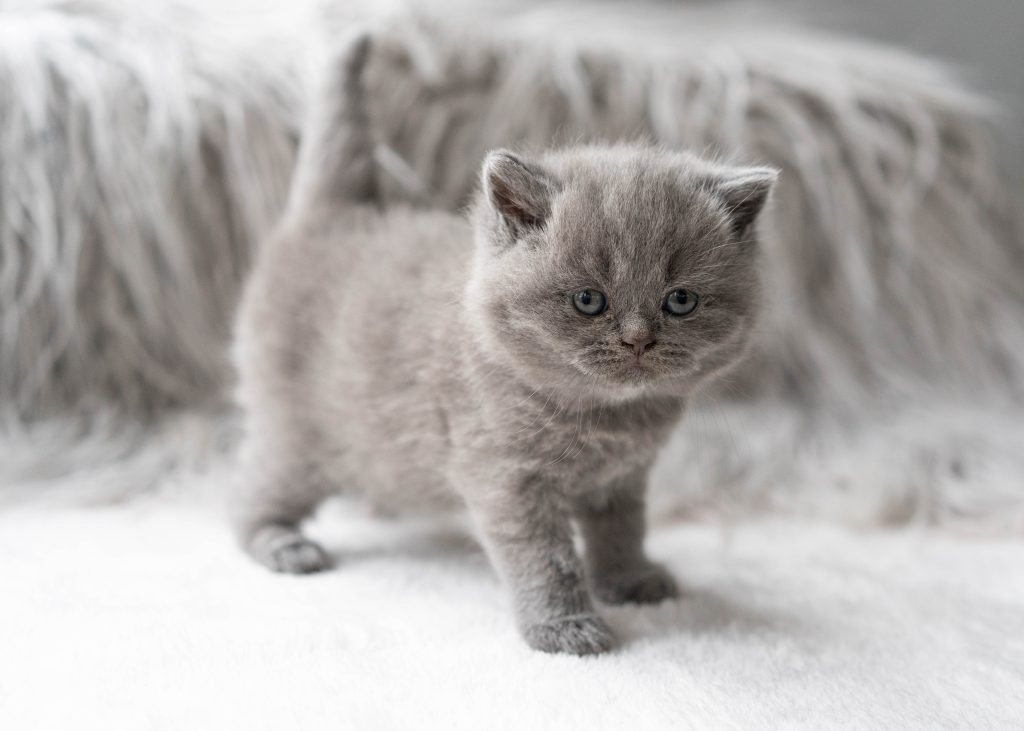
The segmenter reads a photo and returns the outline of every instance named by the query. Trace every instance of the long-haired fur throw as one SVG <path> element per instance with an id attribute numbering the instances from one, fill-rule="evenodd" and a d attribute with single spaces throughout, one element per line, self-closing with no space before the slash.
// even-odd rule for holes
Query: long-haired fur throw
<path id="1" fill-rule="evenodd" d="M 385 196 L 452 208 L 463 204 L 484 152 L 496 146 L 534 147 L 570 140 L 642 137 L 670 147 L 691 147 L 730 161 L 768 163 L 782 169 L 782 182 L 763 223 L 764 274 L 770 299 L 754 355 L 725 390 L 710 395 L 683 428 L 658 472 L 662 514 L 730 506 L 840 513 L 867 521 L 968 516 L 1020 523 L 1024 498 L 1024 419 L 1024 251 L 1011 214 L 1018 200 L 1002 184 L 986 120 L 990 108 L 934 64 L 891 50 L 784 29 L 747 31 L 692 10 L 660 7 L 633 21 L 607 7 L 531 7 L 474 20 L 470 12 L 430 18 L 399 10 L 372 21 L 379 39 L 369 75 Z M 60 433 L 69 419 L 91 436 L 101 412 L 115 424 L 157 423 L 173 409 L 187 421 L 222 398 L 230 379 L 225 356 L 234 302 L 255 250 L 283 204 L 296 149 L 307 88 L 333 32 L 371 14 L 352 3 L 290 3 L 276 10 L 194 2 L 140 3 L 9 0 L 0 5 L 0 408 L 8 436 L 0 452 L 18 479 L 39 476 L 38 434 Z M 82 448 L 49 468 L 82 468 L 103 450 Z"/>

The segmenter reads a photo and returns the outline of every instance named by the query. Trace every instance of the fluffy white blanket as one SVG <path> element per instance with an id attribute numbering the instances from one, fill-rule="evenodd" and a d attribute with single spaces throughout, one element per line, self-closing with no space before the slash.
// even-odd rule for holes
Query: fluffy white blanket
<path id="1" fill-rule="evenodd" d="M 670 564 L 686 589 L 684 599 L 656 607 L 607 609 L 622 646 L 610 656 L 583 659 L 535 654 L 519 642 L 498 583 L 476 546 L 454 527 L 378 523 L 336 510 L 315 527 L 340 556 L 337 571 L 310 577 L 280 577 L 255 566 L 235 549 L 213 510 L 161 500 L 128 507 L 40 512 L 21 510 L 0 514 L 0 570 L 5 595 L 0 608 L 0 729 L 174 729 L 653 728 L 1023 728 L 1024 713 L 1024 546 L 1017 542 L 966 541 L 930 532 L 867 533 L 800 522 L 746 523 L 723 529 L 702 524 L 661 528 L 651 536 L 650 551 Z"/>

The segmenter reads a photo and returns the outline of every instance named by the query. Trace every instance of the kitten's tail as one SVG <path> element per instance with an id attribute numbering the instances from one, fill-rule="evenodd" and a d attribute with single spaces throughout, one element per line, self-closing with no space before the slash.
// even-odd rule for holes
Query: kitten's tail
<path id="1" fill-rule="evenodd" d="M 369 32 L 359 31 L 350 36 L 330 58 L 326 66 L 321 87 L 311 102 L 287 207 L 289 213 L 296 213 L 314 206 L 374 202 L 377 197 L 377 184 L 374 160 L 374 143 L 371 132 L 365 81 L 365 71 L 372 44 Z"/>

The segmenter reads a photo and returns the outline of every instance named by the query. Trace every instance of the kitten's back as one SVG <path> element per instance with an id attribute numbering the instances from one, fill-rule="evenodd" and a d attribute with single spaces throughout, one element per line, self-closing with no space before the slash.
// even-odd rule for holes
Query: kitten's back
<path id="1" fill-rule="evenodd" d="M 280 443 L 296 442 L 284 449 L 331 461 L 313 466 L 316 472 L 334 474 L 338 483 L 362 486 L 396 484 L 416 480 L 427 493 L 433 492 L 430 475 L 402 472 L 402 464 L 429 463 L 427 458 L 397 451 L 394 459 L 366 461 L 356 456 L 381 452 L 380 435 L 417 434 L 417 443 L 402 448 L 437 455 L 443 448 L 434 400 L 438 397 L 436 371 L 447 359 L 438 350 L 452 347 L 443 336 L 454 317 L 474 248 L 469 223 L 456 215 L 390 205 L 386 214 L 377 206 L 372 137 L 367 114 L 363 75 L 370 51 L 369 38 L 359 34 L 345 43 L 324 74 L 326 87 L 311 112 L 287 210 L 276 232 L 265 244 L 249 281 L 237 322 L 235 357 L 240 376 L 239 400 L 247 412 L 256 450 L 274 451 Z M 317 450 L 317 444 L 346 444 L 345 455 L 334 449 Z"/>

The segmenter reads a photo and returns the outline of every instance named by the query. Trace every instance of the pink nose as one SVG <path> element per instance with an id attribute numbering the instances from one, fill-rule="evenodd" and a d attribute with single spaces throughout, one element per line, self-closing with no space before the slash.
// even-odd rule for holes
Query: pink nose
<path id="1" fill-rule="evenodd" d="M 639 358 L 647 350 L 653 346 L 656 342 L 653 336 L 647 333 L 636 335 L 622 335 L 622 342 L 624 346 L 633 350 L 635 357 Z"/>

